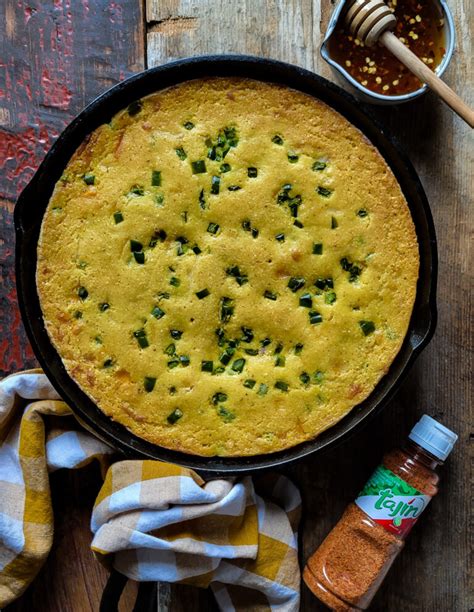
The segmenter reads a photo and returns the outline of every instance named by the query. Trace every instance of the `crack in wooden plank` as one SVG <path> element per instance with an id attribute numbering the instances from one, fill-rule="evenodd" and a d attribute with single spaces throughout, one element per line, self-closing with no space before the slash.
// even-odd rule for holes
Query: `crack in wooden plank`
<path id="1" fill-rule="evenodd" d="M 161 34 L 170 35 L 196 29 L 198 25 L 198 18 L 189 16 L 174 16 L 161 19 L 163 20 L 152 21 L 148 23 L 148 32 L 161 33 Z"/>

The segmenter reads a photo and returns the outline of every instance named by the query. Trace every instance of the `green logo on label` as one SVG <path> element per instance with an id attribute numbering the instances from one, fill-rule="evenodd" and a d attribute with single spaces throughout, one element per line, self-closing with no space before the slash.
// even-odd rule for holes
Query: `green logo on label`
<path id="1" fill-rule="evenodd" d="M 421 513 L 425 505 L 423 501 L 420 497 L 415 496 L 406 503 L 407 496 L 394 495 L 391 488 L 387 488 L 379 492 L 379 497 L 374 505 L 375 509 L 380 510 L 384 509 L 388 510 L 387 514 L 389 518 L 397 517 L 404 518 L 411 517 L 415 518 Z"/>
<path id="2" fill-rule="evenodd" d="M 355 502 L 370 518 L 384 526 L 387 530 L 400 535 L 406 534 L 429 502 L 431 498 L 414 488 L 393 472 L 382 465 L 377 468 L 357 498 Z"/>

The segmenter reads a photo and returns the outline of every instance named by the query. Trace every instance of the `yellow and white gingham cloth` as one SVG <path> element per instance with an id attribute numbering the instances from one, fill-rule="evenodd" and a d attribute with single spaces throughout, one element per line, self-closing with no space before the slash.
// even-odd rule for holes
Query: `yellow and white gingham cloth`
<path id="1" fill-rule="evenodd" d="M 204 481 L 193 471 L 157 461 L 123 460 L 110 465 L 92 512 L 91 527 L 93 534 L 92 549 L 99 558 L 133 580 L 179 582 L 204 587 L 211 586 L 221 610 L 273 610 L 293 612 L 299 608 L 300 576 L 297 553 L 297 528 L 300 511 L 300 494 L 293 484 L 282 476 L 266 475 L 253 480 L 249 477 Z M 80 468 L 96 458 L 100 461 L 104 472 L 112 460 L 112 449 L 82 429 L 41 371 L 35 370 L 9 376 L 0 383 L 0 608 L 11 602 L 25 590 L 39 571 L 51 548 L 53 532 L 53 517 L 48 473 L 60 468 Z"/>

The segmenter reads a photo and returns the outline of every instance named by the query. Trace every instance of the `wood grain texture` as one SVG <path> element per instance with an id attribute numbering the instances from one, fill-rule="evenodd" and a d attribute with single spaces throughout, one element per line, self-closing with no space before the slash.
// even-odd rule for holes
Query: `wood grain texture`
<path id="1" fill-rule="evenodd" d="M 62 130 L 81 109 L 97 95 L 144 66 L 144 35 L 142 5 L 138 0 L 115 2 L 111 0 L 47 0 L 3 0 L 0 4 L 0 197 L 12 203 L 34 173 L 45 154 Z M 0 329 L 4 329 L 0 343 L 0 362 L 0 376 L 23 367 L 32 367 L 35 363 L 20 321 L 13 278 L 13 253 L 12 204 L 3 204 L 0 211 L 6 232 L 0 243 L 0 265 L 4 273 L 0 296 Z"/>
<path id="2" fill-rule="evenodd" d="M 14 241 L 13 214 L 14 204 L 10 201 L 0 199 L 0 276 L 1 280 L 0 289 L 0 377 L 7 373 L 35 366 L 36 362 L 31 348 L 26 338 L 17 303 L 14 268 Z"/>
<path id="3" fill-rule="evenodd" d="M 265 1 L 245 0 L 239 2 L 224 0 L 168 0 L 164 2 L 148 2 L 147 15 L 149 26 L 147 37 L 149 67 L 180 57 L 218 53 L 245 53 L 262 56 L 268 56 L 304 66 L 313 69 L 320 36 L 320 4 L 311 0 L 290 1 L 286 0 Z"/>
<path id="4" fill-rule="evenodd" d="M 412 533 L 403 552 L 379 592 L 371 609 L 377 612 L 463 611 L 473 607 L 474 585 L 469 573 L 469 525 L 473 476 L 470 466 L 472 439 L 472 259 L 470 250 L 472 221 L 472 133 L 431 94 L 407 106 L 373 109 L 374 113 L 400 141 L 414 163 L 427 191 L 437 228 L 440 262 L 438 297 L 439 321 L 435 337 L 416 363 L 393 402 L 364 429 L 341 446 L 294 466 L 287 472 L 302 488 L 304 511 L 301 533 L 301 563 L 306 560 L 365 482 L 386 449 L 403 442 L 411 426 L 424 411 L 438 418 L 459 433 L 460 439 L 442 474 L 441 491 Z M 1 207 L 0 263 L 3 282 L 0 288 L 1 326 L 0 359 L 6 372 L 27 365 L 32 356 L 17 338 L 11 318 L 3 312 L 14 304 L 12 258 L 11 200 L 29 174 L 28 164 L 35 166 L 59 129 L 89 98 L 140 66 L 147 54 L 149 67 L 183 56 L 228 52 L 247 53 L 277 58 L 306 67 L 334 80 L 329 68 L 320 58 L 319 47 L 333 4 L 325 0 L 147 0 L 147 53 L 142 49 L 141 0 L 126 0 L 118 4 L 104 0 L 30 2 L 7 0 L 0 4 L 6 19 L 0 19 L 0 135 L 0 192 L 8 197 Z M 60 472 L 52 478 L 57 533 L 52 554 L 34 586 L 8 611 L 89 612 L 97 610 L 106 573 L 90 554 L 89 512 L 99 485 L 99 473 L 93 466 L 75 473 Z M 470 0 L 451 0 L 457 31 L 457 49 L 445 79 L 472 107 L 472 10 Z M 53 83 L 66 85 L 71 94 L 67 110 L 44 102 L 53 94 L 36 89 L 43 65 L 49 68 L 52 54 L 62 67 L 61 53 L 51 48 L 56 23 L 65 37 L 78 41 L 66 69 L 74 74 L 56 73 Z M 215 611 L 215 603 L 209 592 L 181 586 L 160 587 L 160 610 L 179 612 Z M 303 586 L 302 611 L 324 610 Z M 4 359 L 11 343 L 22 347 L 14 358 Z M 119 25 L 107 21 L 113 6 L 113 15 L 122 11 Z M 32 90 L 31 96 L 20 81 L 25 70 Z M 131 592 L 122 604 L 123 611 L 131 609 Z M 23 139 L 7 145 L 21 133 Z"/>
<path id="5" fill-rule="evenodd" d="M 80 110 L 97 95 L 144 66 L 144 39 L 141 2 L 133 0 L 119 3 L 111 0 L 57 0 L 44 2 L 40 0 L 4 0 L 0 5 L 0 55 L 2 62 L 0 73 L 0 164 L 1 197 L 12 199 L 16 197 L 38 166 L 43 156 L 61 131 Z"/>
<path id="6" fill-rule="evenodd" d="M 469 539 L 466 524 L 470 516 L 470 457 L 472 441 L 472 351 L 472 260 L 470 254 L 472 219 L 472 135 L 468 127 L 430 93 L 421 99 L 407 106 L 371 108 L 374 113 L 398 139 L 409 154 L 424 184 L 436 223 L 440 256 L 438 299 L 439 321 L 435 338 L 416 363 L 397 396 L 386 409 L 361 432 L 337 448 L 293 467 L 289 473 L 300 486 L 304 501 L 304 514 L 301 532 L 301 558 L 302 564 L 318 545 L 360 489 L 386 450 L 403 442 L 415 421 L 426 411 L 459 433 L 459 442 L 444 471 L 441 492 L 411 535 L 406 547 L 376 597 L 371 609 L 382 612 L 416 612 L 437 609 L 449 611 L 466 610 L 472 606 L 469 566 Z M 147 56 L 149 67 L 182 57 L 214 53 L 245 53 L 276 58 L 303 66 L 333 80 L 334 76 L 318 52 L 333 5 L 329 1 L 289 0 L 227 2 L 223 0 L 147 0 Z M 445 76 L 446 81 L 472 106 L 472 50 L 469 33 L 472 29 L 472 9 L 469 0 L 457 0 L 450 3 L 456 24 L 458 45 L 452 63 Z M 196 610 L 178 588 L 174 589 L 171 609 L 175 611 Z M 303 586 L 301 610 L 324 610 L 311 593 Z"/>

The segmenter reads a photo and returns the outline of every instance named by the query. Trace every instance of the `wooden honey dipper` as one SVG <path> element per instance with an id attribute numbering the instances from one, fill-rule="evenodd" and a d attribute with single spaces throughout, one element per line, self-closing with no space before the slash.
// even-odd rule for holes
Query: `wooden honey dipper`
<path id="1" fill-rule="evenodd" d="M 345 23 L 353 35 L 370 48 L 378 42 L 383 45 L 403 64 L 416 76 L 431 89 L 472 128 L 474 127 L 474 111 L 445 83 L 421 60 L 391 32 L 397 21 L 394 15 L 382 0 L 352 0 L 348 5 L 348 9 L 345 14 Z"/>

